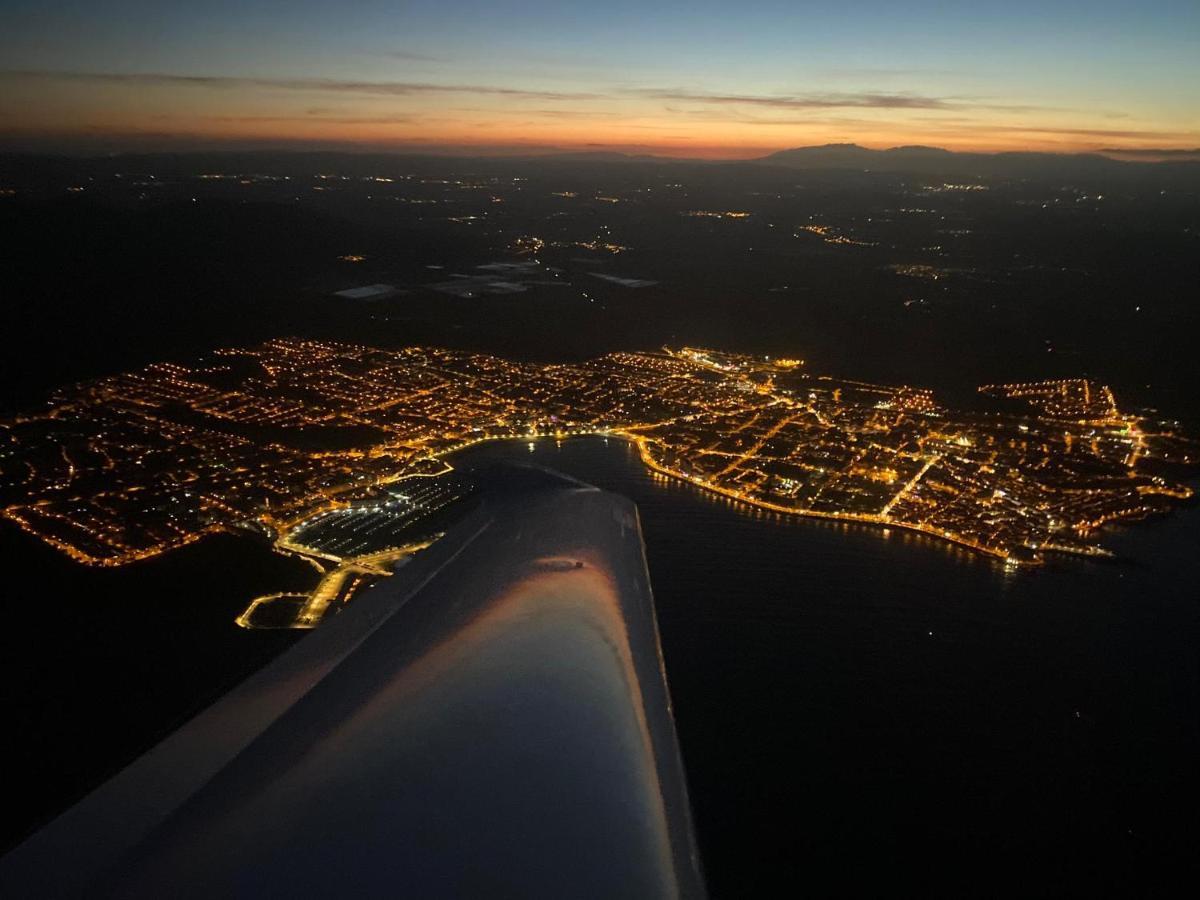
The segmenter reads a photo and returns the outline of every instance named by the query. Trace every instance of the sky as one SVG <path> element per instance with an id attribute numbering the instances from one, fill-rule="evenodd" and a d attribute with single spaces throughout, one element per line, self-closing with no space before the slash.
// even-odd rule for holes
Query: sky
<path id="1" fill-rule="evenodd" d="M 310 0 L 154 0 L 4 0 L 4 28 L 0 32 L 0 140 L 7 148 L 87 152 L 115 150 L 276 147 L 500 153 L 563 149 L 722 158 L 750 157 L 790 147 L 848 141 L 875 148 L 921 143 L 964 150 L 1088 151 L 1108 148 L 1181 150 L 1200 148 L 1200 0 L 997 0 L 987 3 L 880 0 L 804 0 L 576 3 L 568 0 L 315 3 Z"/>

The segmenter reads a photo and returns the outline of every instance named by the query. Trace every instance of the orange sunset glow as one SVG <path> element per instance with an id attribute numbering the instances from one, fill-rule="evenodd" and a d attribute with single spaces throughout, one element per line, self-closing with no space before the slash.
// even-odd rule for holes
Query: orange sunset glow
<path id="1" fill-rule="evenodd" d="M 75 16 L 68 24 L 33 6 L 17 11 L 16 26 L 5 37 L 7 66 L 0 73 L 0 136 L 6 143 L 55 148 L 124 149 L 283 147 L 499 153 L 600 150 L 706 158 L 751 157 L 792 146 L 846 141 L 877 148 L 917 143 L 970 151 L 1188 151 L 1200 146 L 1200 69 L 1185 29 L 1169 18 L 1135 21 L 1133 8 L 1119 3 L 1089 4 L 1087 28 L 1070 26 L 1070 4 L 1012 14 L 898 9 L 871 2 L 853 18 L 803 4 L 756 4 L 735 14 L 716 5 L 648 11 L 632 4 L 597 10 L 545 6 L 411 5 L 399 9 L 369 4 L 337 22 L 329 10 L 307 4 L 290 7 L 281 24 L 270 3 L 239 8 L 227 28 L 192 21 L 183 12 L 125 3 L 107 17 Z M 150 28 L 156 39 L 132 67 L 119 53 L 123 43 Z M 1195 7 L 1178 13 L 1195 35 Z M 508 16 L 517 16 L 521 27 L 500 31 Z"/>

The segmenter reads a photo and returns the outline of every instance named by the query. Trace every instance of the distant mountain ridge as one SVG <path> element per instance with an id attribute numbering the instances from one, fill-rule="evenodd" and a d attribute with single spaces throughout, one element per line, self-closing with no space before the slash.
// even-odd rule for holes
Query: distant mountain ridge
<path id="1" fill-rule="evenodd" d="M 877 150 L 854 144 L 828 144 L 779 151 L 753 161 L 757 163 L 801 169 L 851 169 L 884 172 L 909 172 L 921 174 L 1029 177 L 1059 174 L 1106 174 L 1147 166 L 1198 166 L 1200 158 L 1193 158 L 1190 151 L 1142 151 L 1123 160 L 1101 153 L 1056 153 L 1021 151 L 989 153 L 953 151 L 932 146 L 910 145 Z"/>

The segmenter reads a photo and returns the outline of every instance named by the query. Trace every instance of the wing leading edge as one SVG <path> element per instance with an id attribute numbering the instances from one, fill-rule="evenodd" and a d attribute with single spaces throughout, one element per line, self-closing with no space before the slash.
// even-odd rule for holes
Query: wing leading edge
<path id="1" fill-rule="evenodd" d="M 629 500 L 576 482 L 524 478 L 521 490 L 498 490 L 445 537 L 0 861 L 0 889 L 9 896 L 192 896 L 651 897 L 702 896 L 703 888 L 662 660 L 636 508 Z"/>

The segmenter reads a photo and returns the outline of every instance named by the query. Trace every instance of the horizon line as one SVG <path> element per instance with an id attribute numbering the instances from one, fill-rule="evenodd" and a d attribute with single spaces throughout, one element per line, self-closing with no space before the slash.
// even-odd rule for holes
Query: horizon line
<path id="1" fill-rule="evenodd" d="M 841 141 L 778 147 L 694 146 L 689 154 L 686 147 L 667 147 L 594 144 L 567 146 L 552 143 L 506 144 L 419 143 L 383 144 L 366 141 L 323 142 L 288 139 L 193 139 L 171 135 L 23 135 L 25 141 L 0 131 L 0 154 L 91 159 L 136 156 L 199 154 L 233 155 L 238 153 L 303 155 L 330 154 L 489 159 L 508 159 L 554 157 L 603 157 L 670 162 L 760 162 L 780 154 L 804 151 L 833 150 L 891 153 L 901 151 L 928 151 L 951 156 L 1007 156 L 1026 155 L 1063 158 L 1096 157 L 1124 163 L 1200 162 L 1200 147 L 1106 147 L 1079 149 L 1004 148 L 986 147 L 966 149 L 940 146 L 936 144 Z"/>

